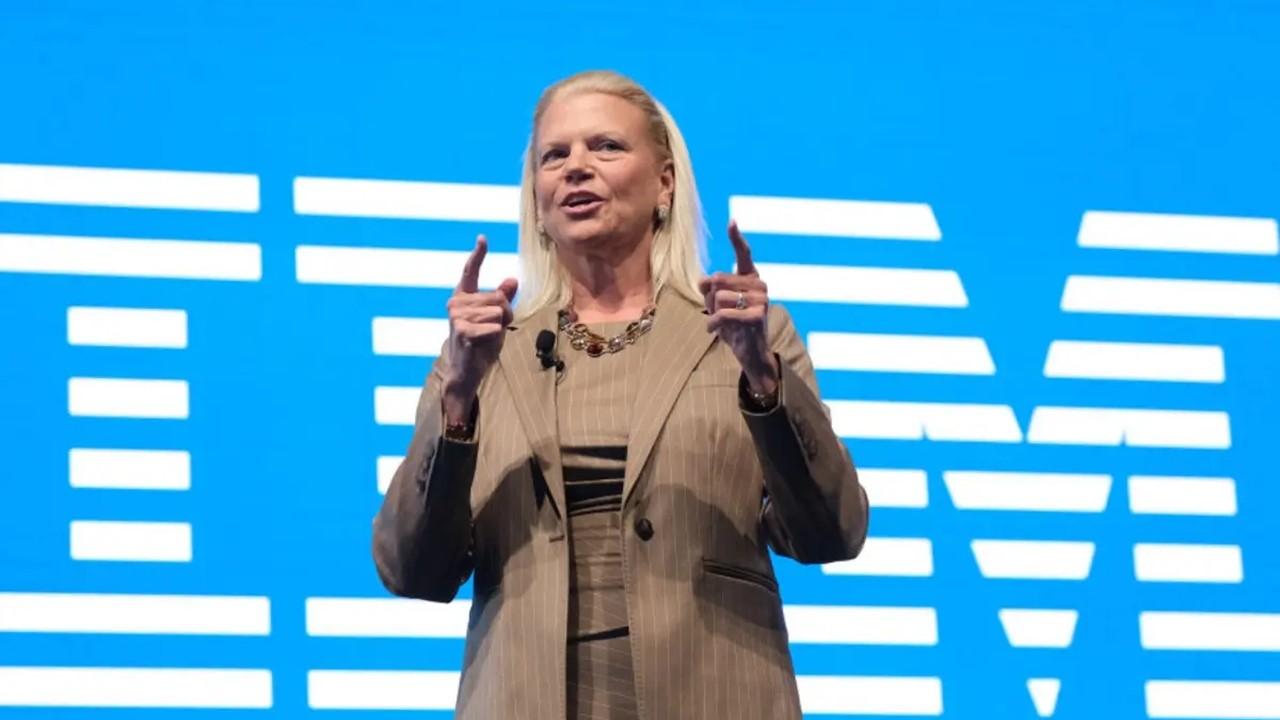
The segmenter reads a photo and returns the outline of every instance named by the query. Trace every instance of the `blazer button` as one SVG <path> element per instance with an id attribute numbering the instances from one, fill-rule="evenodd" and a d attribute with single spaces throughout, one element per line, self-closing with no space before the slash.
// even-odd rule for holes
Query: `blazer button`
<path id="1" fill-rule="evenodd" d="M 646 518 L 641 517 L 635 521 L 634 528 L 636 533 L 641 540 L 648 541 L 653 536 L 654 530 L 651 522 Z"/>

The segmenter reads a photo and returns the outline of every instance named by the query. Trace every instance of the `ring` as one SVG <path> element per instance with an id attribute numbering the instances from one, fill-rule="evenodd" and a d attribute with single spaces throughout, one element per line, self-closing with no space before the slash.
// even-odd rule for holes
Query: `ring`
<path id="1" fill-rule="evenodd" d="M 736 301 L 735 308 L 739 310 L 745 309 L 747 307 L 747 303 L 743 291 L 738 291 Z"/>

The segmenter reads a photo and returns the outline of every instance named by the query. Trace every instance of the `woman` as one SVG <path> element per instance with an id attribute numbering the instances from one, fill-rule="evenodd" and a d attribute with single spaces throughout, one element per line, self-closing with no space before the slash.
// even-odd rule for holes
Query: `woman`
<path id="1" fill-rule="evenodd" d="M 457 710 L 458 718 L 798 718 L 801 712 L 769 548 L 808 564 L 856 557 L 865 539 L 869 508 L 850 459 L 818 399 L 812 365 L 787 313 L 769 301 L 744 238 L 730 225 L 738 272 L 700 276 L 701 214 L 688 152 L 673 119 L 645 90 L 614 72 L 587 72 L 548 87 L 536 107 L 523 177 L 520 239 L 523 285 L 517 312 L 512 306 L 518 283 L 510 277 L 489 293 L 476 287 L 487 244 L 480 236 L 448 306 L 451 334 L 421 393 L 413 439 L 374 524 L 374 558 L 380 577 L 395 594 L 447 602 L 473 572 L 475 582 Z"/>

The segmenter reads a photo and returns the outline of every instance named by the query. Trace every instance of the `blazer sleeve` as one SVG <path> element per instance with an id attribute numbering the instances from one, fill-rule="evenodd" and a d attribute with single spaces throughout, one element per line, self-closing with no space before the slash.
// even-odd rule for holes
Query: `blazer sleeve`
<path id="1" fill-rule="evenodd" d="M 414 433 L 406 455 L 396 472 L 373 524 L 373 556 L 378 575 L 387 589 L 397 595 L 441 602 L 450 602 L 473 570 L 471 488 L 476 464 L 481 427 L 477 409 L 472 419 L 475 430 L 472 442 L 460 442 L 443 438 L 444 422 L 441 398 L 442 372 L 447 347 L 441 353 L 430 371 L 417 407 Z"/>
<path id="2" fill-rule="evenodd" d="M 769 320 L 770 347 L 779 356 L 781 373 L 777 405 L 765 413 L 755 413 L 743 408 L 743 414 L 755 444 L 764 475 L 765 497 L 761 512 L 761 524 L 774 551 L 803 563 L 822 563 L 855 558 L 866 540 L 869 522 L 869 503 L 847 448 L 834 432 L 827 407 L 820 401 L 813 364 L 788 312 L 781 305 L 771 305 Z"/>

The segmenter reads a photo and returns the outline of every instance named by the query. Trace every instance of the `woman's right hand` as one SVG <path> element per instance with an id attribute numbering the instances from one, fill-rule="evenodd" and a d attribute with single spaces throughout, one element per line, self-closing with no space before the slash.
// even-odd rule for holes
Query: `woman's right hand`
<path id="1" fill-rule="evenodd" d="M 443 370 L 443 392 L 442 399 L 446 421 L 451 424 L 465 424 L 470 422 L 480 382 L 499 356 L 507 328 L 513 317 L 511 304 L 518 287 L 517 278 L 506 278 L 494 291 L 480 292 L 478 288 L 480 270 L 487 251 L 487 241 L 484 235 L 478 235 L 474 249 L 464 266 L 460 282 L 447 304 L 450 328 L 447 365 Z"/>

